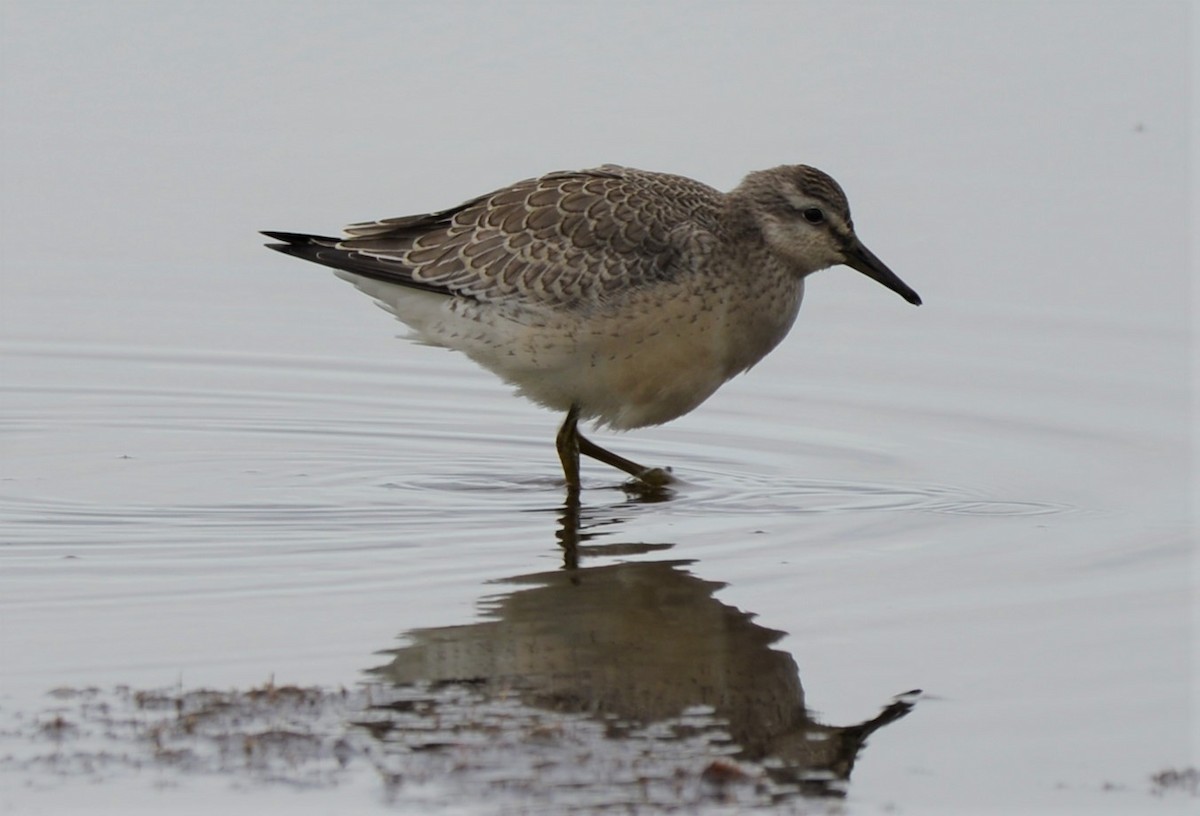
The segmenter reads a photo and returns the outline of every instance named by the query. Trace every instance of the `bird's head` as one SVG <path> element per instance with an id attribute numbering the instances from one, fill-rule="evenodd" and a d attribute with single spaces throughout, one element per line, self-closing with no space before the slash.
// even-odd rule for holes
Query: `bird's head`
<path id="1" fill-rule="evenodd" d="M 745 203 L 750 216 L 769 248 L 804 275 L 838 264 L 845 264 L 889 288 L 911 303 L 919 305 L 921 298 L 861 242 L 855 233 L 846 196 L 836 181 L 824 172 L 805 165 L 790 165 L 752 173 L 730 194 L 734 199 Z"/>

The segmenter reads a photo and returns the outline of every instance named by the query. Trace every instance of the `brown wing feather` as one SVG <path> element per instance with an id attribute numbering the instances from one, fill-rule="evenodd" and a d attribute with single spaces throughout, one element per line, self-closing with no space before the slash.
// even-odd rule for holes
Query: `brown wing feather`
<path id="1" fill-rule="evenodd" d="M 605 165 L 595 170 L 557 173 L 522 181 L 449 210 L 350 226 L 336 248 L 395 269 L 402 268 L 415 286 L 440 289 L 487 302 L 517 298 L 527 305 L 579 305 L 600 303 L 622 289 L 675 276 L 681 243 L 715 228 L 723 196 L 718 191 L 690 179 Z"/>

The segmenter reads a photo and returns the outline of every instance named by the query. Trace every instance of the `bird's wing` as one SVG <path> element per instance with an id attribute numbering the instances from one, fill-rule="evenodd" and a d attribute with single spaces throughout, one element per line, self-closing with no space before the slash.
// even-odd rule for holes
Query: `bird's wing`
<path id="1" fill-rule="evenodd" d="M 710 187 L 685 178 L 606 165 L 589 171 L 555 173 L 523 181 L 441 212 L 349 225 L 344 239 L 328 243 L 311 259 L 371 278 L 486 301 L 516 300 L 525 305 L 581 307 L 602 303 L 628 288 L 673 277 L 688 262 L 682 258 L 692 235 L 715 227 L 723 195 Z"/>

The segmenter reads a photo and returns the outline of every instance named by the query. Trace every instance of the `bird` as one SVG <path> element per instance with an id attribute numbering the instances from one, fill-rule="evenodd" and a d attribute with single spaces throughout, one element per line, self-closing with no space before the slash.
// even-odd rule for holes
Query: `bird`
<path id="1" fill-rule="evenodd" d="M 796 319 L 810 273 L 843 264 L 873 279 L 916 306 L 922 299 L 857 238 L 844 189 L 828 174 L 809 165 L 785 165 L 750 173 L 727 194 L 688 177 L 609 164 L 590 169 L 554 172 L 520 181 L 437 212 L 349 224 L 341 237 L 264 230 L 270 249 L 330 267 L 406 325 L 416 342 L 458 350 L 511 385 L 519 395 L 566 415 L 555 439 L 568 493 L 579 492 L 581 454 L 628 473 L 637 485 L 658 489 L 674 481 L 670 469 L 645 467 L 599 446 L 578 431 L 581 420 L 618 431 L 662 424 L 693 411 L 730 378 L 751 368 L 783 340 Z"/>

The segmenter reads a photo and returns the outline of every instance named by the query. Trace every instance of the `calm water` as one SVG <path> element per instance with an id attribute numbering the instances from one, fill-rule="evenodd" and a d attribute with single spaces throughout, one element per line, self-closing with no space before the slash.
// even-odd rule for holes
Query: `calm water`
<path id="1" fill-rule="evenodd" d="M 940 303 L 934 291 L 920 311 L 837 270 L 815 277 L 800 323 L 782 349 L 684 421 L 607 439 L 616 450 L 676 469 L 678 488 L 661 502 L 626 493 L 615 471 L 588 469 L 577 523 L 565 505 L 552 439 L 558 418 L 527 405 L 458 356 L 394 339 L 391 321 L 348 287 L 317 271 L 274 268 L 264 257 L 259 290 L 287 276 L 290 289 L 266 310 L 227 295 L 246 283 L 234 269 L 185 298 L 154 289 L 157 270 L 108 270 L 65 293 L 41 282 L 24 286 L 6 306 L 2 416 L 4 431 L 2 593 L 6 743 L 8 779 L 45 790 L 29 802 L 68 804 L 86 794 L 27 762 L 45 748 L 26 729 L 55 709 L 45 692 L 58 688 L 244 688 L 267 681 L 326 686 L 471 680 L 474 695 L 506 694 L 572 722 L 580 712 L 652 724 L 707 710 L 727 741 L 682 743 L 668 761 L 696 775 L 733 740 L 744 761 L 834 786 L 865 812 L 886 808 L 1175 809 L 1186 796 L 1152 796 L 1151 774 L 1188 765 L 1192 735 L 1185 389 L 1171 363 L 1184 341 L 1168 327 L 1093 314 L 1051 320 L 1018 306 Z M 54 314 L 80 314 L 116 279 L 141 302 L 65 331 Z M 513 807 L 599 807 L 568 779 Z M 114 801 L 168 802 L 135 772 L 105 776 Z M 497 794 L 477 777 L 438 797 L 442 805 L 478 808 Z M 382 799 L 371 771 L 332 789 L 362 807 Z M 912 712 L 855 732 L 906 692 L 920 688 Z M 617 752 L 647 735 L 578 736 Z M 492 776 L 513 772 L 519 751 L 480 761 Z M 562 570 L 569 531 L 579 536 L 576 569 Z M 201 784 L 179 771 L 180 790 Z M 390 808 L 421 807 L 399 795 Z"/>
<path id="2" fill-rule="evenodd" d="M 1194 101 L 1188 91 L 1200 21 L 1186 3 L 856 3 L 396 4 L 307 1 L 57 4 L 0 3 L 0 248 L 0 812 L 545 814 L 614 812 L 1063 813 L 1190 813 L 1196 796 L 1153 775 L 1198 769 L 1194 431 Z M 614 471 L 586 462 L 581 506 L 566 508 L 552 439 L 561 419 L 522 402 L 464 358 L 395 339 L 402 328 L 331 274 L 261 249 L 257 228 L 329 232 L 350 221 L 429 211 L 537 173 L 606 162 L 680 173 L 728 190 L 748 171 L 803 161 L 828 171 L 846 187 L 861 238 L 926 299 L 919 309 L 845 268 L 816 274 L 794 332 L 762 363 L 677 423 L 596 441 L 647 466 L 671 466 L 680 482 L 662 502 L 627 493 Z"/>

